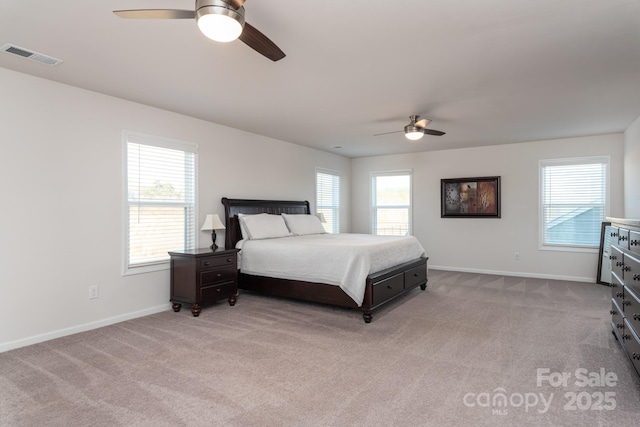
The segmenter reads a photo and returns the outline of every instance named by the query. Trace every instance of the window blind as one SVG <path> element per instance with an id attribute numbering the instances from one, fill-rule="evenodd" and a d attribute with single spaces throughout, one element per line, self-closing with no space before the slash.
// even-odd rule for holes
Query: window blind
<path id="1" fill-rule="evenodd" d="M 132 135 L 126 135 L 127 209 L 126 262 L 125 271 L 135 268 L 166 263 L 169 259 L 168 251 L 195 248 L 195 177 L 197 145 L 179 142 Z"/>
<path id="2" fill-rule="evenodd" d="M 335 234 L 339 233 L 340 203 L 340 176 L 338 172 L 326 170 L 316 169 L 316 213 L 322 213 L 326 222 L 322 224 L 326 232 Z"/>
<path id="3" fill-rule="evenodd" d="M 372 173 L 372 233 L 378 235 L 391 235 L 402 236 L 411 234 L 411 172 L 396 172 L 392 173 Z"/>
<path id="4" fill-rule="evenodd" d="M 608 158 L 596 158 L 551 160 L 541 161 L 541 210 L 542 246 L 599 247 L 601 224 L 606 215 L 607 205 L 607 175 Z"/>

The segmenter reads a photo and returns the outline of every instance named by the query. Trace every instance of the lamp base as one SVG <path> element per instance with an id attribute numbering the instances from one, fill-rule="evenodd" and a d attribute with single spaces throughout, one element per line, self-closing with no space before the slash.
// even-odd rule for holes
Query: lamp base
<path id="1" fill-rule="evenodd" d="M 212 244 L 210 247 L 214 252 L 218 247 L 218 245 L 216 243 L 216 235 L 215 230 L 212 230 Z"/>

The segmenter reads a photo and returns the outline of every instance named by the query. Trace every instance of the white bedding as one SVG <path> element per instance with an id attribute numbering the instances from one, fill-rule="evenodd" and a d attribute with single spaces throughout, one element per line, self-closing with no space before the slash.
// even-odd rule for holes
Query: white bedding
<path id="1" fill-rule="evenodd" d="M 368 275 L 420 257 L 425 255 L 425 250 L 415 237 L 377 236 L 362 234 L 318 234 L 316 235 L 295 236 L 260 240 L 241 240 L 236 247 L 240 249 L 239 266 L 242 273 L 270 277 L 323 283 L 337 285 L 360 306 L 364 298 L 365 280 Z"/>

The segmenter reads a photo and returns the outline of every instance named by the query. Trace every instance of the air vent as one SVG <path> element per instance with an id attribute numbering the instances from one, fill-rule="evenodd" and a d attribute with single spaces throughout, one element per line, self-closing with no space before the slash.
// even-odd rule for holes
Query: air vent
<path id="1" fill-rule="evenodd" d="M 63 62 L 62 60 L 55 58 L 42 54 L 23 48 L 10 44 L 6 44 L 0 48 L 4 51 L 4 52 L 15 55 L 37 62 L 48 65 L 53 66 L 57 65 Z"/>

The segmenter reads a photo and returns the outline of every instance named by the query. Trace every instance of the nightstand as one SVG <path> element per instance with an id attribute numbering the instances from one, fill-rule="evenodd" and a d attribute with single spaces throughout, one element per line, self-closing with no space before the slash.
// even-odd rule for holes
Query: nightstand
<path id="1" fill-rule="evenodd" d="M 174 311 L 179 312 L 183 303 L 192 305 L 191 310 L 194 317 L 200 316 L 201 304 L 211 303 L 223 299 L 228 298 L 229 305 L 235 305 L 238 291 L 237 249 L 217 249 L 203 248 L 199 249 L 169 252 L 171 259 L 171 274 L 170 278 L 171 288 L 170 299 Z"/>

